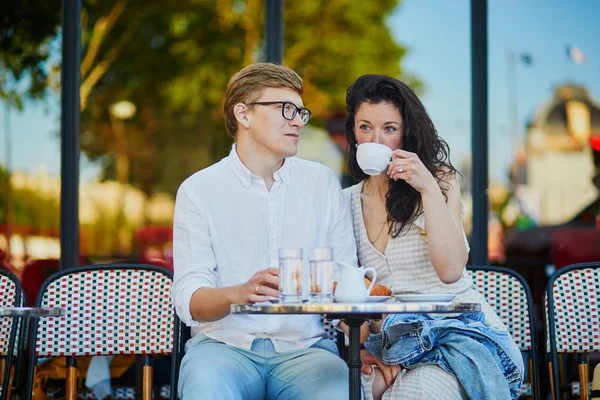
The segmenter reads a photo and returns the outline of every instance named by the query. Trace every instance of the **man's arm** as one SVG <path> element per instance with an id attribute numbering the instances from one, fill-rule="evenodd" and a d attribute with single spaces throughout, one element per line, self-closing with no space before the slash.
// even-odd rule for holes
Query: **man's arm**
<path id="1" fill-rule="evenodd" d="M 268 300 L 268 296 L 279 297 L 278 284 L 278 269 L 274 268 L 270 268 L 256 273 L 249 281 L 244 284 L 221 288 L 210 288 L 206 287 L 196 290 L 191 298 L 190 305 L 191 315 L 195 321 L 209 322 L 218 320 L 228 315 L 232 304 L 238 304 L 259 302 Z"/>
<path id="2" fill-rule="evenodd" d="M 181 320 L 189 326 L 194 326 L 201 322 L 217 321 L 230 313 L 230 304 L 266 301 L 269 296 L 279 297 L 278 286 L 278 269 L 269 269 L 258 272 L 244 284 L 226 287 L 217 288 L 218 267 L 212 247 L 212 243 L 207 218 L 200 202 L 187 191 L 185 182 L 178 191 L 175 205 L 173 239 L 174 267 L 174 279 L 171 291 L 171 296 L 176 308 L 177 313 Z"/>

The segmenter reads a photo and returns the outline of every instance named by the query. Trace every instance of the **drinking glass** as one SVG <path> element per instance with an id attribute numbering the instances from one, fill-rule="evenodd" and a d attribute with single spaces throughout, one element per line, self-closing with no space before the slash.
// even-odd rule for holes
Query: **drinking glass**
<path id="1" fill-rule="evenodd" d="M 310 291 L 311 299 L 316 302 L 333 302 L 333 275 L 334 271 L 333 252 L 333 248 L 312 248 L 309 253 L 310 285 Z"/>
<path id="2" fill-rule="evenodd" d="M 297 303 L 302 301 L 302 284 L 303 278 L 302 274 L 303 264 L 303 250 L 299 248 L 281 248 L 279 251 L 279 280 L 280 302 L 285 303 Z"/>

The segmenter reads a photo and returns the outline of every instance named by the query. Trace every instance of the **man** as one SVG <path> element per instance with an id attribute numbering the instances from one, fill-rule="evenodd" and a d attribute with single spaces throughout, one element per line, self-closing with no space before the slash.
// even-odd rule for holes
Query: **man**
<path id="1" fill-rule="evenodd" d="M 356 253 L 351 218 L 334 172 L 319 164 L 294 158 L 301 130 L 311 115 L 302 103 L 303 81 L 293 70 L 276 64 L 260 63 L 246 67 L 232 77 L 226 89 L 223 106 L 228 133 L 236 139 L 228 157 L 188 178 L 180 187 L 177 196 L 174 220 L 174 278 L 172 296 L 179 318 L 192 328 L 192 339 L 187 343 L 179 377 L 179 395 L 184 399 L 322 399 L 348 397 L 348 371 L 333 342 L 323 338 L 324 332 L 318 316 L 230 315 L 231 304 L 267 301 L 270 296 L 278 297 L 278 248 L 290 247 L 308 249 L 312 247 L 333 247 L 335 260 L 356 264 Z"/>

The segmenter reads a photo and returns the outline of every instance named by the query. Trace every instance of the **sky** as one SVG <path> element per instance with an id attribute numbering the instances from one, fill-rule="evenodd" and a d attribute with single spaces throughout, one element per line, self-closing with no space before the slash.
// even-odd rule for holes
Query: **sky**
<path id="1" fill-rule="evenodd" d="M 519 136 L 511 132 L 510 104 L 517 97 L 518 125 L 523 138 L 525 123 L 537 108 L 551 97 L 554 86 L 567 82 L 574 82 L 586 86 L 594 98 L 600 102 L 600 0 L 488 0 L 489 104 L 489 172 L 491 181 L 505 181 L 507 168 L 513 157 L 513 143 Z M 470 122 L 471 98 L 470 63 L 470 0 L 404 0 L 388 20 L 394 38 L 409 49 L 408 55 L 402 60 L 402 68 L 424 81 L 425 91 L 421 98 L 429 112 L 440 134 L 450 144 L 452 161 L 459 169 L 470 156 L 471 140 Z M 52 175 L 60 174 L 60 148 L 59 133 L 60 102 L 58 97 L 51 95 L 46 103 L 26 103 L 24 112 L 11 111 L 8 120 L 5 106 L 0 104 L 0 163 L 6 164 L 6 128 L 10 132 L 12 155 L 12 169 L 34 172 L 42 166 Z M 516 64 L 516 97 L 510 94 L 507 83 L 508 56 L 511 52 L 517 55 L 529 54 L 533 61 L 529 67 L 520 62 Z M 586 54 L 586 65 L 576 65 L 565 55 L 568 44 L 579 47 Z M 99 168 L 86 160 L 82 153 L 81 180 L 90 180 L 97 177 Z"/>
<path id="2" fill-rule="evenodd" d="M 508 166 L 514 154 L 512 142 L 523 137 L 525 124 L 539 106 L 550 98 L 556 85 L 573 82 L 586 86 L 593 97 L 600 102 L 600 0 L 489 0 L 488 4 L 489 156 L 490 181 L 506 181 Z M 403 68 L 420 78 L 425 83 L 425 92 L 421 98 L 440 134 L 450 145 L 453 164 L 460 168 L 462 160 L 470 157 L 471 141 L 470 0 L 404 0 L 388 21 L 396 41 L 408 47 L 409 52 L 402 63 Z M 508 57 L 509 53 L 528 54 L 532 57 L 531 65 L 516 63 L 516 96 L 511 94 L 508 88 Z M 586 61 L 585 65 L 575 65 L 567 56 L 566 45 L 575 45 L 585 53 Z M 509 107 L 515 96 L 517 100 L 517 108 L 519 133 L 512 133 Z"/>

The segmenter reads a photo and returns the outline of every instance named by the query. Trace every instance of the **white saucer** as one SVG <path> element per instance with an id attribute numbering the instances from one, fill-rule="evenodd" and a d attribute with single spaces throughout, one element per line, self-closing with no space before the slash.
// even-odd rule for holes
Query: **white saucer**
<path id="1" fill-rule="evenodd" d="M 369 296 L 366 301 L 367 302 L 383 302 L 389 299 L 391 297 L 389 296 Z"/>
<path id="2" fill-rule="evenodd" d="M 456 297 L 456 294 L 406 294 L 402 295 L 394 295 L 395 298 L 402 302 L 446 302 L 450 301 Z"/>

